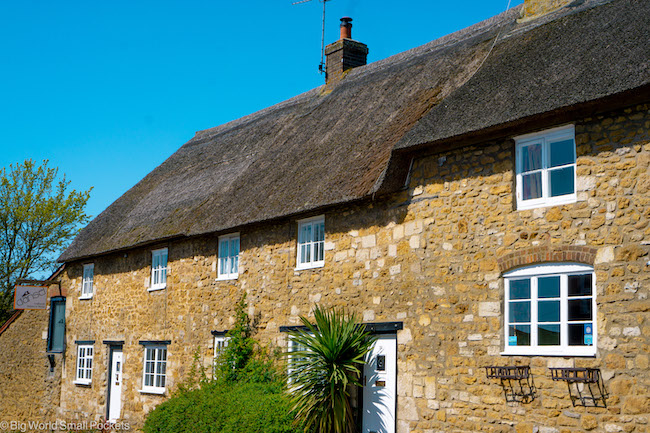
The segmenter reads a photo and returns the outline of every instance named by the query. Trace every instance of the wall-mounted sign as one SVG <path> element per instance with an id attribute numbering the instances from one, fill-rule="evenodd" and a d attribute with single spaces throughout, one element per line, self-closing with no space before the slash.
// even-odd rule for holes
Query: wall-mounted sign
<path id="1" fill-rule="evenodd" d="M 42 286 L 24 285 L 15 285 L 14 302 L 14 309 L 18 310 L 25 309 L 46 309 L 47 303 L 47 287 Z"/>

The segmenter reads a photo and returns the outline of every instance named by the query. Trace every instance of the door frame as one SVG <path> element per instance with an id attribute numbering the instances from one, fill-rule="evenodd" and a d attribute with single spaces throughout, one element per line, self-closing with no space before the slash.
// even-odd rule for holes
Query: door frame
<path id="1" fill-rule="evenodd" d="M 108 373 L 108 383 L 106 393 L 106 409 L 105 418 L 108 422 L 110 418 L 110 402 L 112 383 L 112 367 L 113 355 L 114 351 L 118 349 L 122 351 L 122 364 L 124 364 L 124 350 L 123 352 L 124 341 L 104 340 L 103 344 L 107 345 L 108 355 L 107 357 L 108 361 L 107 371 Z"/>
<path id="2" fill-rule="evenodd" d="M 397 390 L 399 371 L 398 366 L 399 353 L 398 351 L 397 332 L 398 331 L 403 329 L 403 322 L 389 322 L 385 323 L 378 323 L 366 324 L 366 329 L 373 336 L 392 334 L 395 335 L 395 351 L 396 355 L 395 362 L 395 405 L 393 409 L 394 413 L 394 431 L 397 432 L 398 408 L 398 390 Z M 356 411 L 361 415 L 357 417 L 357 425 L 358 431 L 362 431 L 363 426 L 364 406 L 364 393 L 363 386 L 359 386 L 357 392 L 358 398 L 357 398 L 359 406 Z M 362 371 L 362 375 L 365 374 L 365 363 Z"/>

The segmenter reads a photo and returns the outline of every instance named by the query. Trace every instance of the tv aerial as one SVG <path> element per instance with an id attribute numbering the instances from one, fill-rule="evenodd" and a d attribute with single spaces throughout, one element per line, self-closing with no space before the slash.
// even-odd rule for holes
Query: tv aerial
<path id="1" fill-rule="evenodd" d="M 321 60 L 319 66 L 319 70 L 321 74 L 325 72 L 324 53 L 324 49 L 325 23 L 326 3 L 332 0 L 318 0 L 323 4 L 322 13 L 322 23 L 321 46 Z M 292 5 L 296 5 L 306 3 L 313 0 L 301 0 L 292 3 Z"/>

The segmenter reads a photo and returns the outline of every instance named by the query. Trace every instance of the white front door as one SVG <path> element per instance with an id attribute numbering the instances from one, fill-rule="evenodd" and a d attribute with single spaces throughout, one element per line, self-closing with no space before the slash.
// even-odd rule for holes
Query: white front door
<path id="1" fill-rule="evenodd" d="M 121 398 L 122 390 L 123 368 L 123 354 L 121 348 L 111 348 L 111 376 L 109 386 L 109 415 L 108 417 L 110 422 L 115 422 L 121 417 Z"/>
<path id="2" fill-rule="evenodd" d="M 379 336 L 367 358 L 364 373 L 362 428 L 362 433 L 395 433 L 396 389 L 396 369 L 397 347 L 396 334 L 387 334 Z"/>

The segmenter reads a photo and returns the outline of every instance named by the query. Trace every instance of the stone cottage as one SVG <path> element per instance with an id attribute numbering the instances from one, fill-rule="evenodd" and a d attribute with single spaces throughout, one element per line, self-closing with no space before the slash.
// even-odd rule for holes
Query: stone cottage
<path id="1" fill-rule="evenodd" d="M 364 370 L 360 423 L 362 432 L 650 432 L 649 308 L 650 190 L 650 2 L 639 0 L 527 0 L 525 4 L 461 31 L 384 60 L 365 65 L 366 45 L 352 39 L 350 19 L 342 20 L 341 39 L 326 48 L 328 84 L 249 116 L 199 133 L 85 227 L 60 260 L 66 265 L 59 278 L 67 293 L 65 307 L 66 329 L 58 417 L 65 419 L 107 419 L 141 425 L 147 412 L 166 399 L 187 373 L 197 349 L 206 367 L 226 341 L 224 334 L 233 323 L 235 303 L 244 294 L 260 328 L 256 338 L 264 343 L 292 347 L 285 333 L 316 305 L 347 307 L 379 338 Z"/>

